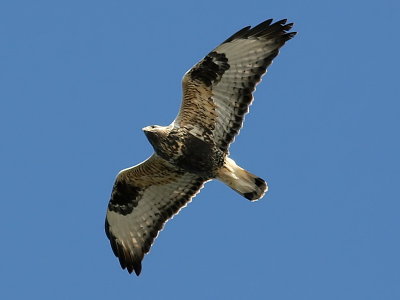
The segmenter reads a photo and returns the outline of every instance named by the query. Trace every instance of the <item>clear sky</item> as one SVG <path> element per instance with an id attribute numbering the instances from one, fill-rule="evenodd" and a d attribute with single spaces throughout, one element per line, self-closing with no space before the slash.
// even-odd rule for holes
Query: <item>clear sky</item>
<path id="1" fill-rule="evenodd" d="M 2 1 L 0 5 L 0 148 L 1 210 L 0 291 L 2 299 L 382 299 L 400 299 L 400 195 L 400 128 L 399 35 L 400 1 L 305 0 L 301 1 L 215 1 L 208 1 L 50 1 Z M 167 125 L 174 119 L 180 104 L 182 75 L 201 58 L 238 29 L 248 25 L 255 25 L 268 18 L 289 18 L 299 35 L 286 44 L 257 89 L 253 106 L 239 137 L 231 148 L 232 157 L 241 165 L 269 182 L 270 192 L 260 201 L 252 204 L 219 182 L 209 182 L 199 195 L 166 226 L 145 258 L 141 276 L 130 275 L 121 269 L 111 250 L 103 228 L 106 208 L 117 171 L 145 160 L 153 152 L 140 128 L 153 124 Z"/>

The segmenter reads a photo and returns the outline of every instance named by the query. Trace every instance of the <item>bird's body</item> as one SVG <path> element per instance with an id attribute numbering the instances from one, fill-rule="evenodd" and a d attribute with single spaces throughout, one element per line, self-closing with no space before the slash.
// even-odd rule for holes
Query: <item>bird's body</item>
<path id="1" fill-rule="evenodd" d="M 243 120 L 253 99 L 252 93 L 268 66 L 277 55 L 281 46 L 296 34 L 286 32 L 293 26 L 282 20 L 272 24 L 272 20 L 268 20 L 253 28 L 246 27 L 236 33 L 211 52 L 206 57 L 187 72 L 183 79 L 183 98 L 179 114 L 170 126 L 148 126 L 143 129 L 155 152 L 151 157 L 139 165 L 121 171 L 116 178 L 108 208 L 106 223 L 106 231 L 115 255 L 119 258 L 120 264 L 130 272 L 135 271 L 138 276 L 141 271 L 141 262 L 164 223 L 189 202 L 208 180 L 218 179 L 249 200 L 256 200 L 262 197 L 267 190 L 267 185 L 265 181 L 240 167 L 229 157 L 229 147 L 242 126 Z"/>
<path id="2" fill-rule="evenodd" d="M 185 171 L 210 179 L 215 177 L 218 169 L 222 167 L 226 153 L 217 147 L 211 142 L 207 142 L 191 133 L 185 128 L 175 128 L 170 126 L 166 127 L 151 127 L 149 128 L 145 128 L 144 131 L 151 144 L 152 144 L 156 154 L 170 163 Z"/>

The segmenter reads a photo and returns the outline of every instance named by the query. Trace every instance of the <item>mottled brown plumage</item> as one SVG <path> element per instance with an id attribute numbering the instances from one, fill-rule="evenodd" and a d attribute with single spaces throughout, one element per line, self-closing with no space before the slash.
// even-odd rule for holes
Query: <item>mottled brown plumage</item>
<path id="1" fill-rule="evenodd" d="M 284 20 L 274 23 L 268 20 L 253 28 L 245 27 L 226 40 L 186 73 L 182 81 L 183 97 L 179 114 L 170 126 L 148 126 L 143 129 L 155 152 L 148 160 L 134 167 L 120 171 L 116 179 L 108 207 L 105 229 L 114 253 L 118 257 L 122 267 L 139 275 L 141 271 L 141 262 L 159 232 L 167 221 L 191 200 L 208 180 L 217 179 L 223 182 L 249 200 L 256 200 L 262 197 L 268 188 L 265 181 L 240 167 L 229 157 L 229 147 L 242 126 L 243 120 L 253 99 L 252 93 L 268 67 L 286 41 L 296 34 L 287 32 L 293 27 Z"/>

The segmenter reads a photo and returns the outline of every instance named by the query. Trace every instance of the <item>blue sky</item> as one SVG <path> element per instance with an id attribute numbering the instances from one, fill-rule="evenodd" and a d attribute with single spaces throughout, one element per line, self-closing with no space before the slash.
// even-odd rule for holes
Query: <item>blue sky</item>
<path id="1" fill-rule="evenodd" d="M 250 1 L 175 1 L 135 3 L 131 1 L 3 1 L 0 5 L 0 110 L 2 202 L 0 276 L 3 299 L 223 299 L 400 299 L 399 183 L 400 175 L 400 112 L 398 20 L 400 16 L 400 3 L 396 1 Z M 268 18 L 286 18 L 295 23 L 296 37 L 287 43 L 257 89 L 253 106 L 239 137 L 231 148 L 232 156 L 240 165 L 269 181 L 270 191 L 260 202 L 250 203 L 219 182 L 209 182 L 195 200 L 168 224 L 144 260 L 140 278 L 121 270 L 111 250 L 103 229 L 105 213 L 115 175 L 119 170 L 138 163 L 151 155 L 152 149 L 140 129 L 146 125 L 171 123 L 177 112 L 181 95 L 180 81 L 184 72 L 235 31 L 247 25 L 255 25 Z"/>

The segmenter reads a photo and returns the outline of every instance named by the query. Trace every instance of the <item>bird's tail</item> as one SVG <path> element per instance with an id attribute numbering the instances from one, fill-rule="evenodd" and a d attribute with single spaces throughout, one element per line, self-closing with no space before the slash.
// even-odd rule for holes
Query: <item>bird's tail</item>
<path id="1" fill-rule="evenodd" d="M 247 171 L 240 167 L 231 159 L 227 157 L 225 160 L 224 166 L 220 169 L 217 175 L 217 179 L 223 182 L 240 194 L 246 198 L 250 200 L 255 200 L 259 199 L 264 196 L 265 193 L 268 189 L 267 183 L 259 177 Z"/>

